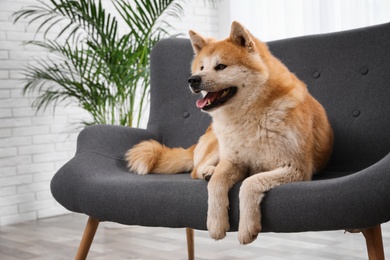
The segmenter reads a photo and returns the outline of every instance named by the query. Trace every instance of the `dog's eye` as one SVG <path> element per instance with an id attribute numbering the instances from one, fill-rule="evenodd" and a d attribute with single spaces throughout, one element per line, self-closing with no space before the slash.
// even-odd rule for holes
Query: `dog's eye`
<path id="1" fill-rule="evenodd" d="M 204 68 L 204 66 L 201 66 L 200 68 L 201 72 Z"/>
<path id="2" fill-rule="evenodd" d="M 218 70 L 216 71 L 220 70 L 224 70 L 227 66 L 223 64 L 218 64 L 215 68 L 215 70 Z"/>

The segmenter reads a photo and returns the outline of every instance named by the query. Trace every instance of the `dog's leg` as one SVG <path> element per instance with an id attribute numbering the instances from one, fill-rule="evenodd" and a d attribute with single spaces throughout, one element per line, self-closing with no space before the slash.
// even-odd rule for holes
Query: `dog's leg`
<path id="1" fill-rule="evenodd" d="M 305 179 L 305 175 L 302 171 L 290 166 L 284 166 L 271 171 L 256 174 L 244 180 L 239 192 L 240 208 L 240 214 L 238 238 L 241 244 L 247 244 L 252 242 L 256 239 L 258 234 L 261 230 L 261 223 L 260 204 L 265 192 L 279 185 L 296 181 L 300 181 Z"/>
<path id="2" fill-rule="evenodd" d="M 216 240 L 219 240 L 225 237 L 226 233 L 230 227 L 228 215 L 229 200 L 228 196 L 228 192 L 231 187 L 237 182 L 244 179 L 247 172 L 236 164 L 234 164 L 227 160 L 220 160 L 208 185 L 208 206 L 207 227 L 211 237 Z"/>
<path id="3" fill-rule="evenodd" d="M 208 181 L 211 177 L 212 176 L 219 161 L 219 154 L 218 150 L 215 150 L 214 152 L 210 154 L 208 159 L 201 163 L 197 169 L 197 177 L 199 178 L 203 178 Z"/>
<path id="4" fill-rule="evenodd" d="M 214 134 L 211 130 L 208 130 L 200 139 L 194 151 L 194 168 L 191 174 L 192 178 L 204 179 L 209 180 L 214 172 L 215 168 L 219 161 L 219 154 L 218 141 Z"/>

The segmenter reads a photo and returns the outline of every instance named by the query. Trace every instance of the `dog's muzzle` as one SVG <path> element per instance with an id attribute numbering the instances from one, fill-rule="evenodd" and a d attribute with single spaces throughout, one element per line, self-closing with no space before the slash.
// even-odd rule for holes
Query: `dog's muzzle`
<path id="1" fill-rule="evenodd" d="M 195 93 L 199 93 L 202 89 L 201 88 L 201 83 L 202 79 L 201 77 L 197 75 L 194 75 L 188 78 L 188 82 L 192 91 Z"/>

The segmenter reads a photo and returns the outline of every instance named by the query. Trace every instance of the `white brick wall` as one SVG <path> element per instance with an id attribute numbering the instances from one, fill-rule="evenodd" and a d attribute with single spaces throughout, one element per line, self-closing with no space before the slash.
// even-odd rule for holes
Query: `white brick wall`
<path id="1" fill-rule="evenodd" d="M 21 92 L 23 86 L 21 73 L 24 65 L 32 61 L 34 56 L 43 56 L 43 52 L 37 48 L 23 45 L 22 42 L 33 39 L 36 26 L 26 27 L 25 23 L 12 24 L 10 15 L 24 6 L 35 4 L 35 0 L 0 0 L 0 226 L 67 213 L 65 209 L 56 203 L 50 192 L 50 181 L 55 172 L 68 160 L 74 155 L 77 135 L 80 129 L 75 129 L 73 124 L 79 120 L 80 114 L 88 116 L 79 109 L 72 107 L 57 107 L 55 116 L 52 109 L 48 108 L 44 113 L 40 112 L 36 114 L 35 110 L 30 106 L 36 94 L 23 96 Z M 185 6 L 185 15 L 180 22 L 176 23 L 177 32 L 183 33 L 185 38 L 189 29 L 195 29 L 209 36 L 218 36 L 218 12 L 216 7 L 210 6 L 205 7 L 205 0 L 191 0 Z"/>

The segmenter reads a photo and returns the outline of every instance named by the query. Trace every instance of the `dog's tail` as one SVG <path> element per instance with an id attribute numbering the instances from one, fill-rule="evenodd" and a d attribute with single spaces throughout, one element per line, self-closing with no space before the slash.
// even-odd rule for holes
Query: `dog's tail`
<path id="1" fill-rule="evenodd" d="M 190 172 L 193 168 L 194 164 L 193 157 L 194 151 L 196 144 L 187 149 L 181 148 L 169 148 L 152 139 L 147 141 L 144 141 L 136 145 L 132 148 L 128 150 L 125 156 L 125 160 L 127 161 L 127 165 L 130 170 L 138 174 L 143 175 L 150 173 L 154 173 L 171 174 L 185 172 Z"/>

